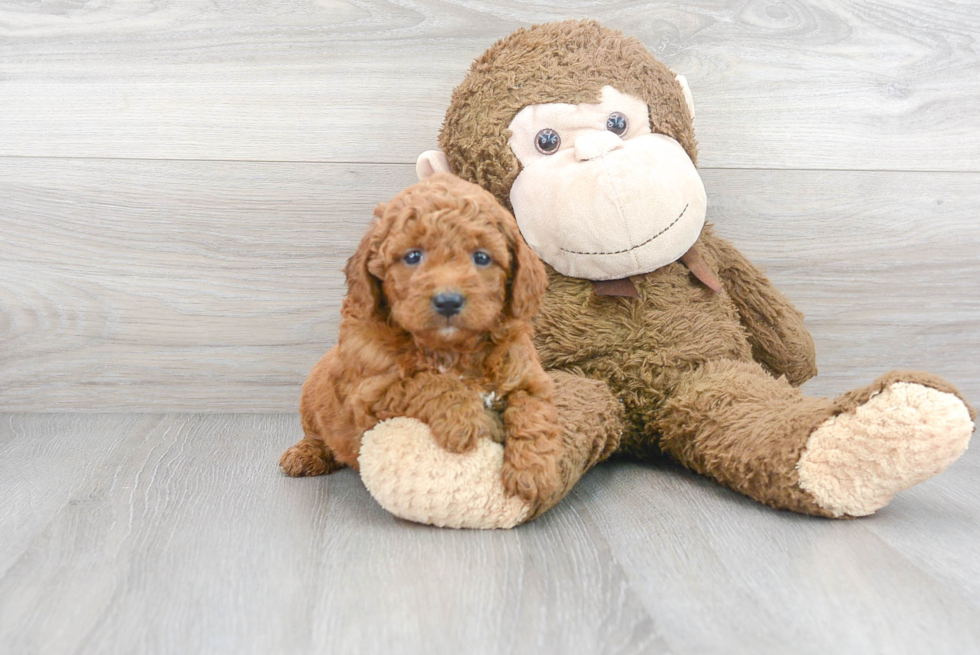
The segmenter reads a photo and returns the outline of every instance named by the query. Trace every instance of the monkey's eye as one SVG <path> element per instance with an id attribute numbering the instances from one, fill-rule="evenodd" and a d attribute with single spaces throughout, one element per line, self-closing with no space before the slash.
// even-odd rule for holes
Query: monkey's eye
<path id="1" fill-rule="evenodd" d="M 415 266 L 419 264 L 422 260 L 423 254 L 421 250 L 416 249 L 408 251 L 403 257 L 402 260 L 406 265 L 411 266 Z"/>
<path id="2" fill-rule="evenodd" d="M 606 129 L 621 137 L 626 132 L 628 125 L 627 119 L 625 115 L 619 112 L 615 112 L 610 114 L 606 122 Z"/>
<path id="3" fill-rule="evenodd" d="M 545 128 L 538 132 L 535 138 L 535 145 L 538 151 L 546 155 L 554 154 L 559 149 L 561 142 L 560 134 L 551 128 Z"/>
<path id="4" fill-rule="evenodd" d="M 493 262 L 491 257 L 487 252 L 477 250 L 472 254 L 472 258 L 475 265 L 479 267 L 485 267 L 489 266 Z"/>

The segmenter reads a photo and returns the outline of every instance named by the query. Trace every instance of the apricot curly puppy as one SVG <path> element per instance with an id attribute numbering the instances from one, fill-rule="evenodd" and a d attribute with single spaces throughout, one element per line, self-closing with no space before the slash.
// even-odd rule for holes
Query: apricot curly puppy
<path id="1" fill-rule="evenodd" d="M 451 175 L 439 174 L 409 188 L 375 210 L 376 220 L 345 269 L 349 291 L 344 301 L 338 344 L 318 362 L 304 385 L 300 408 L 305 437 L 282 455 L 279 466 L 290 476 L 319 475 L 347 466 L 357 469 L 361 435 L 383 420 L 404 415 L 427 423 L 436 441 L 451 452 L 466 452 L 484 437 L 504 443 L 503 483 L 506 491 L 537 506 L 558 492 L 560 481 L 558 465 L 562 444 L 552 399 L 553 387 L 532 344 L 530 318 L 536 313 L 548 282 L 543 265 L 522 239 L 515 220 L 486 190 Z"/>

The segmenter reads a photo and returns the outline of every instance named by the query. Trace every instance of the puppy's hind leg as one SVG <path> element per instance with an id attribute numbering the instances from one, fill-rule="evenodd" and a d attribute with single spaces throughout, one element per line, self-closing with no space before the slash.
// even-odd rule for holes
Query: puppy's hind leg
<path id="1" fill-rule="evenodd" d="M 335 347 L 321 358 L 304 384 L 299 409 L 304 438 L 286 450 L 279 459 L 280 470 L 291 477 L 314 476 L 331 473 L 343 467 L 336 454 L 323 436 L 336 432 L 341 405 L 335 384 L 336 374 L 332 372 L 337 367 L 337 351 Z"/>
<path id="2" fill-rule="evenodd" d="M 286 474 L 292 477 L 314 476 L 332 473 L 344 466 L 335 460 L 333 453 L 325 443 L 317 436 L 309 434 L 285 451 L 279 461 L 280 468 Z"/>

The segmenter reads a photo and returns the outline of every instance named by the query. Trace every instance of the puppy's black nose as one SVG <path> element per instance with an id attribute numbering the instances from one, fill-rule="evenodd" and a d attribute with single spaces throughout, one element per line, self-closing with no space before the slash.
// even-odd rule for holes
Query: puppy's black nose
<path id="1" fill-rule="evenodd" d="M 465 300 L 462 294 L 454 292 L 448 292 L 435 295 L 432 299 L 432 304 L 436 312 L 448 318 L 459 313 L 464 304 Z"/>

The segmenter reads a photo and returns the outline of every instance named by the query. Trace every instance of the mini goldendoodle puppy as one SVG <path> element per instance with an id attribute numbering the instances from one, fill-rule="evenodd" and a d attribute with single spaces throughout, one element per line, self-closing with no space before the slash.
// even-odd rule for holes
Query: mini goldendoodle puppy
<path id="1" fill-rule="evenodd" d="M 406 416 L 427 423 L 436 441 L 451 452 L 466 452 L 486 437 L 504 443 L 503 483 L 506 491 L 536 505 L 556 493 L 560 484 L 558 462 L 562 449 L 550 378 L 543 370 L 531 341 L 531 318 L 537 311 L 548 281 L 542 263 L 523 241 L 514 218 L 485 190 L 446 173 L 410 187 L 375 210 L 376 219 L 345 269 L 349 289 L 343 304 L 338 344 L 319 361 L 304 384 L 300 407 L 305 437 L 282 455 L 279 466 L 290 476 L 321 475 L 348 466 L 357 469 L 362 434 L 387 418 Z"/>

